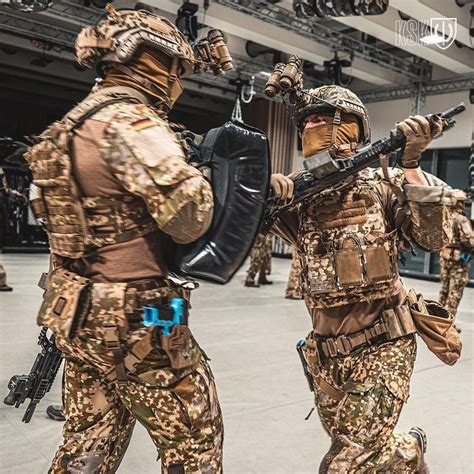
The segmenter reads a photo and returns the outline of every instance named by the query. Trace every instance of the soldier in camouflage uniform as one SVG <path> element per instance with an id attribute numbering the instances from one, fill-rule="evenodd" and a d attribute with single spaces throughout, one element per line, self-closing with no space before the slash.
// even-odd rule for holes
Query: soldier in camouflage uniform
<path id="1" fill-rule="evenodd" d="M 245 282 L 245 286 L 250 287 L 258 287 L 261 285 L 266 285 L 274 283 L 265 277 L 271 273 L 272 243 L 272 236 L 269 234 L 259 234 L 257 237 L 250 255 L 250 263 Z M 258 274 L 257 284 L 255 283 L 255 279 Z"/>
<path id="2" fill-rule="evenodd" d="M 42 134 L 40 142 L 30 149 L 27 156 L 34 180 L 42 193 L 35 203 L 35 215 L 46 220 L 54 267 L 38 318 L 38 323 L 51 329 L 65 357 L 63 392 L 65 422 L 63 433 L 64 439 L 55 456 L 50 473 L 112 473 L 116 471 L 128 445 L 136 420 L 146 428 L 158 451 L 163 472 L 171 474 L 198 473 L 221 473 L 222 467 L 223 424 L 213 376 L 206 357 L 190 332 L 186 319 L 190 291 L 168 277 L 167 263 L 177 243 L 189 243 L 200 237 L 209 227 L 213 211 L 213 194 L 210 186 L 199 170 L 185 163 L 183 150 L 168 126 L 166 115 L 182 91 L 181 78 L 191 74 L 197 61 L 189 44 L 173 24 L 146 11 L 115 10 L 109 6 L 107 16 L 95 27 L 87 27 L 77 36 L 76 51 L 79 62 L 88 68 L 100 64 L 105 79 L 86 99 Z M 172 327 L 160 329 L 158 318 L 170 322 L 179 317 Z M 144 319 L 145 306 L 150 317 Z"/>
<path id="3" fill-rule="evenodd" d="M 294 246 L 292 249 L 292 262 L 289 275 L 286 291 L 285 298 L 298 300 L 303 299 L 301 285 L 301 265 L 299 259 L 298 254 Z"/>
<path id="4" fill-rule="evenodd" d="M 2 167 L 0 165 L 0 254 L 3 247 L 5 235 L 7 230 L 8 217 L 8 213 L 7 198 L 9 192 L 9 188 L 6 180 L 4 172 Z M 7 277 L 5 269 L 0 262 L 0 292 L 9 292 L 14 289 L 7 284 Z"/>
<path id="5" fill-rule="evenodd" d="M 415 328 L 406 300 L 407 293 L 402 284 L 397 267 L 397 241 L 408 238 L 426 251 L 438 251 L 447 243 L 449 236 L 448 204 L 450 189 L 438 179 L 421 171 L 419 161 L 421 153 L 440 130 L 440 123 L 436 120 L 432 129 L 424 116 L 414 116 L 397 125 L 407 138 L 401 169 L 367 169 L 348 179 L 329 195 L 317 197 L 281 213 L 271 231 L 296 247 L 302 266 L 303 295 L 314 327 L 306 339 L 304 349 L 315 394 L 315 401 L 323 426 L 331 438 L 331 447 L 320 464 L 320 472 L 338 473 L 353 472 L 421 472 L 426 439 L 421 428 L 413 428 L 407 433 L 393 433 L 401 410 L 409 395 L 409 384 L 416 355 Z M 370 141 L 370 131 L 366 109 L 355 94 L 339 86 L 324 86 L 306 92 L 295 106 L 293 119 L 302 136 L 303 153 L 306 158 L 326 149 L 337 159 L 350 157 L 359 148 Z M 292 198 L 294 179 L 276 173 L 271 180 L 274 195 L 284 200 Z"/>
<path id="6" fill-rule="evenodd" d="M 470 220 L 464 215 L 464 204 L 466 196 L 463 192 L 460 196 L 452 214 L 452 238 L 447 247 L 440 252 L 440 273 L 441 285 L 439 297 L 439 302 L 451 313 L 455 316 L 463 294 L 464 289 L 468 282 L 469 276 L 469 268 L 474 250 L 474 233 Z"/>

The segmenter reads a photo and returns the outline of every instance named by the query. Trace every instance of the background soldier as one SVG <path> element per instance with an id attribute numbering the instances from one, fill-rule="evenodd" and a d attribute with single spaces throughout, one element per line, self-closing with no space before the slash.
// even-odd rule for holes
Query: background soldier
<path id="1" fill-rule="evenodd" d="M 298 300 L 303 299 L 302 291 L 301 286 L 301 265 L 299 259 L 298 254 L 294 246 L 292 249 L 292 264 L 290 270 L 286 291 L 285 298 L 290 299 Z"/>
<path id="2" fill-rule="evenodd" d="M 451 313 L 455 316 L 465 287 L 468 283 L 470 262 L 474 251 L 474 234 L 470 220 L 464 215 L 464 206 L 466 197 L 463 192 L 452 212 L 452 238 L 447 247 L 440 251 L 440 275 L 441 285 L 439 297 L 439 302 Z"/>
<path id="3" fill-rule="evenodd" d="M 421 171 L 419 165 L 420 155 L 440 129 L 440 123 L 435 120 L 432 131 L 428 121 L 423 116 L 414 116 L 397 125 L 407 138 L 402 161 L 403 170 L 363 170 L 354 179 L 350 178 L 329 196 L 318 197 L 282 213 L 272 231 L 296 246 L 302 265 L 303 295 L 313 323 L 313 330 L 306 339 L 305 352 L 313 382 L 316 404 L 323 426 L 331 437 L 332 443 L 320 466 L 320 472 L 420 472 L 424 465 L 425 435 L 421 429 L 415 427 L 408 433 L 393 433 L 403 405 L 409 395 L 409 383 L 416 355 L 415 329 L 406 302 L 406 293 L 398 273 L 396 255 L 397 239 L 410 238 L 426 251 L 438 251 L 447 243 L 449 230 L 448 214 L 444 201 L 450 192 L 440 180 Z M 370 141 L 370 131 L 366 108 L 354 93 L 339 86 L 324 86 L 314 90 L 305 91 L 295 108 L 292 118 L 302 135 L 303 153 L 306 158 L 327 149 L 338 159 L 350 157 L 359 148 Z M 271 176 L 274 195 L 288 200 L 293 194 L 293 180 L 279 174 Z M 389 332 L 389 320 L 397 329 Z"/>
<path id="4" fill-rule="evenodd" d="M 261 285 L 266 285 L 274 283 L 265 277 L 271 273 L 272 243 L 272 238 L 271 234 L 259 234 L 257 237 L 250 255 L 250 263 L 245 282 L 245 286 L 250 287 L 258 287 Z M 257 284 L 255 283 L 255 279 L 258 274 Z"/>
<path id="5" fill-rule="evenodd" d="M 105 77 L 100 86 L 61 120 L 48 128 L 27 155 L 35 183 L 41 189 L 41 197 L 35 206 L 36 216 L 45 218 L 55 267 L 38 318 L 38 324 L 49 327 L 56 335 L 56 343 L 65 355 L 64 394 L 64 440 L 53 461 L 51 472 L 115 472 L 128 445 L 136 418 L 145 426 L 160 454 L 163 472 L 173 474 L 192 472 L 221 473 L 223 431 L 221 415 L 212 373 L 202 352 L 187 327 L 188 290 L 168 279 L 166 262 L 176 243 L 191 243 L 206 231 L 211 221 L 213 208 L 212 189 L 200 172 L 185 162 L 183 152 L 166 121 L 166 115 L 182 92 L 181 78 L 192 73 L 197 61 L 189 44 L 173 24 L 146 11 L 116 10 L 109 8 L 109 15 L 95 27 L 87 27 L 77 36 L 76 51 L 79 62 L 86 67 L 100 66 Z M 162 329 L 155 327 L 178 317 L 180 323 Z M 148 319 L 144 321 L 144 307 L 148 307 Z"/>

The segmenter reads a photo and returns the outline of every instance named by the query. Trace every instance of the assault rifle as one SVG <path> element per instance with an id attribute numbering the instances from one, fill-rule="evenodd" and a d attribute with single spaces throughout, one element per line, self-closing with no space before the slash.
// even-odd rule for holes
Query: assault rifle
<path id="1" fill-rule="evenodd" d="M 4 403 L 8 405 L 14 405 L 17 409 L 27 398 L 31 400 L 22 419 L 23 422 L 29 423 L 36 407 L 39 402 L 51 388 L 62 361 L 62 353 L 56 348 L 54 335 L 47 337 L 47 328 L 43 327 L 38 338 L 38 344 L 42 347 L 41 351 L 36 358 L 29 374 L 16 375 L 12 376 L 8 384 L 9 394 L 4 398 Z"/>
<path id="2" fill-rule="evenodd" d="M 303 164 L 306 170 L 294 180 L 294 192 L 291 201 L 280 206 L 274 199 L 270 197 L 263 217 L 264 229 L 268 229 L 278 214 L 306 200 L 338 188 L 336 186 L 344 180 L 377 162 L 381 156 L 391 153 L 403 148 L 406 142 L 404 134 L 398 129 L 393 129 L 388 136 L 377 141 L 357 153 L 350 158 L 335 160 L 328 151 L 321 152 L 306 159 Z M 455 126 L 454 116 L 463 112 L 466 108 L 463 102 L 456 106 L 439 114 L 425 116 L 432 124 L 435 119 L 441 119 L 443 132 Z"/>

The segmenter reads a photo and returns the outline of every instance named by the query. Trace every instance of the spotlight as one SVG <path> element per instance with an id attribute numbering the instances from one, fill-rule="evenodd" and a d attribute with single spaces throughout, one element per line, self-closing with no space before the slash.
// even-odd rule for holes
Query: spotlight
<path id="1" fill-rule="evenodd" d="M 198 12 L 199 6 L 198 4 L 192 3 L 188 0 L 184 0 L 180 8 L 178 9 L 177 16 L 175 23 L 178 28 L 187 38 L 190 42 L 194 42 L 197 38 L 199 28 L 196 13 Z"/>
<path id="2" fill-rule="evenodd" d="M 320 18 L 339 17 L 351 15 L 380 15 L 387 11 L 389 0 L 293 0 L 293 9 L 298 17 L 307 17 L 316 16 Z"/>

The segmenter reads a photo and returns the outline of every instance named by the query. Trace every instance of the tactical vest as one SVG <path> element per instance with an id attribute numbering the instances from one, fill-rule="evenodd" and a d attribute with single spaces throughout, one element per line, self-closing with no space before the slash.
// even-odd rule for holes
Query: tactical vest
<path id="1" fill-rule="evenodd" d="M 82 196 L 80 188 L 74 177 L 72 160 L 70 154 L 70 146 L 74 131 L 101 109 L 111 104 L 125 101 L 139 103 L 147 103 L 146 98 L 132 89 L 123 87 L 111 87 L 90 95 L 61 120 L 52 124 L 40 137 L 40 141 L 28 150 L 26 155 L 33 177 L 33 183 L 40 188 L 40 195 L 31 206 L 37 219 L 45 219 L 52 254 L 75 259 L 82 257 L 103 246 L 131 240 L 147 234 L 157 229 L 157 225 L 150 215 L 143 199 L 127 193 L 113 198 L 100 196 L 92 197 Z"/>
<path id="2" fill-rule="evenodd" d="M 300 244 L 300 256 L 303 264 L 302 271 L 305 293 L 311 296 L 314 304 L 320 308 L 333 307 L 365 300 L 370 300 L 390 296 L 398 276 L 396 238 L 396 231 L 387 232 L 388 224 L 380 196 L 376 188 L 377 180 L 369 171 L 352 183 L 348 182 L 344 188 L 323 199 L 315 200 L 307 206 L 300 209 L 300 221 L 298 240 Z"/>

